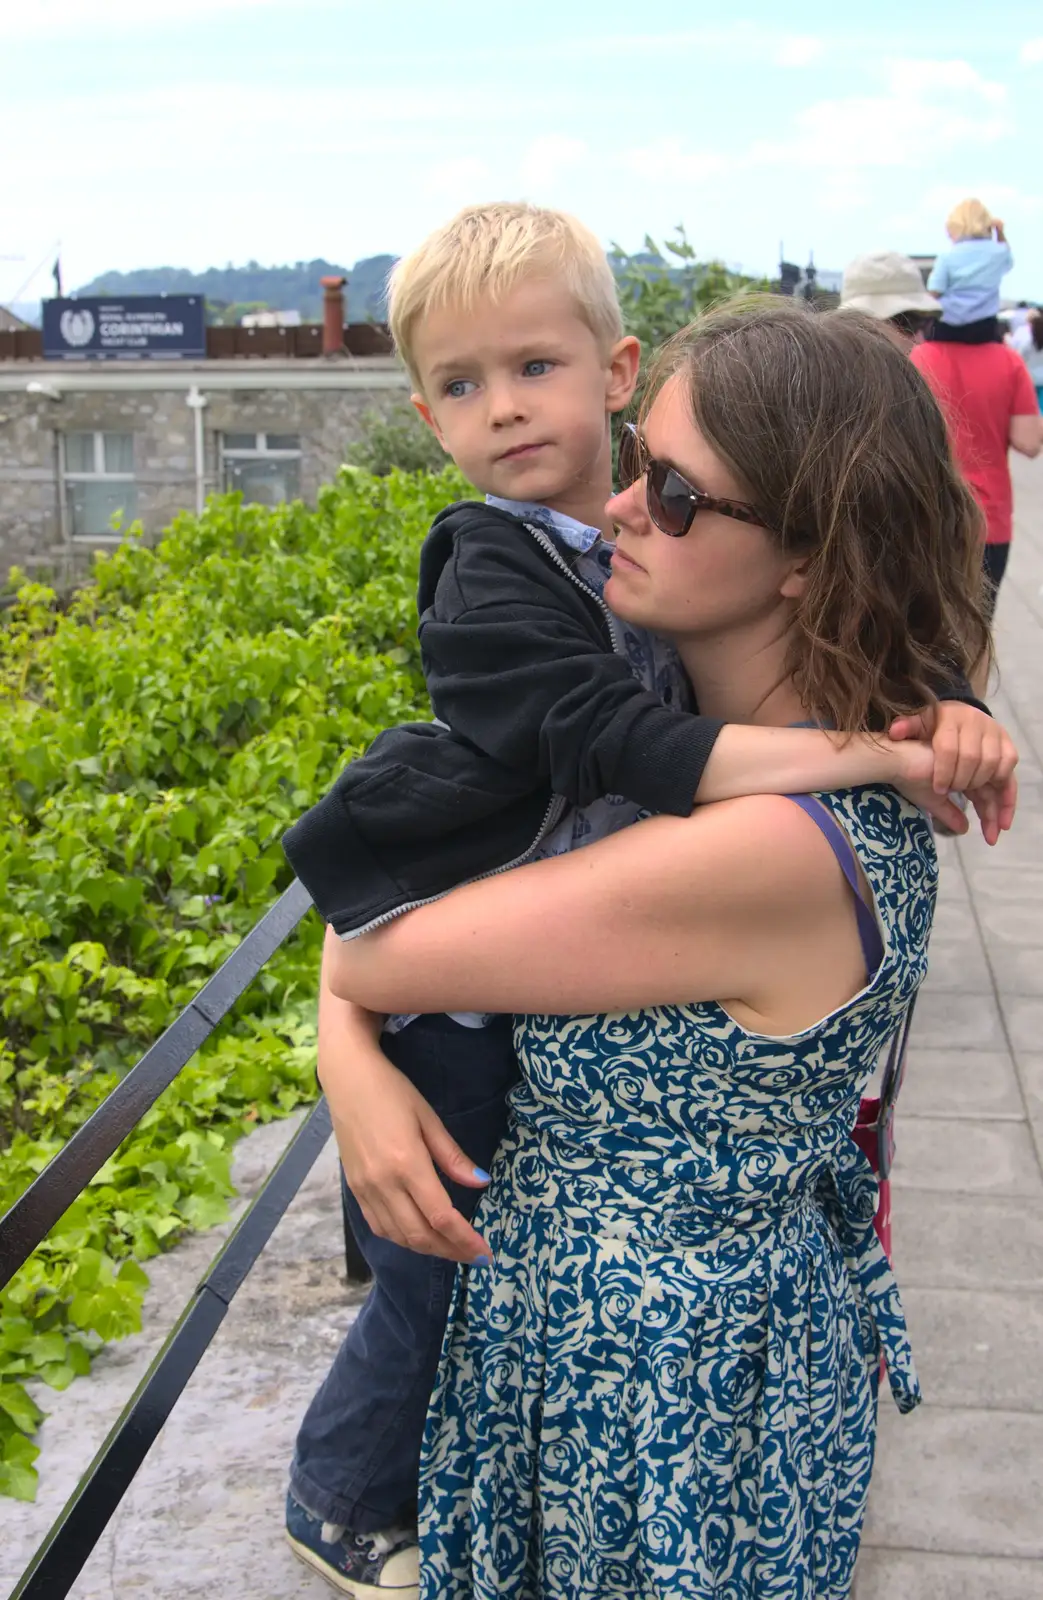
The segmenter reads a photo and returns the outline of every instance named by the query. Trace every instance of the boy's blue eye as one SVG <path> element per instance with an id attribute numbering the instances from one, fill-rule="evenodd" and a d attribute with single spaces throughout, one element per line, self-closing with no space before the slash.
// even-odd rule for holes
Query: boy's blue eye
<path id="1" fill-rule="evenodd" d="M 461 398 L 474 390 L 477 386 L 473 380 L 466 380 L 460 379 L 447 382 L 444 386 L 444 394 L 450 398 Z"/>
<path id="2" fill-rule="evenodd" d="M 524 376 L 541 377 L 553 369 L 554 363 L 548 359 L 535 359 L 525 363 L 523 370 Z"/>

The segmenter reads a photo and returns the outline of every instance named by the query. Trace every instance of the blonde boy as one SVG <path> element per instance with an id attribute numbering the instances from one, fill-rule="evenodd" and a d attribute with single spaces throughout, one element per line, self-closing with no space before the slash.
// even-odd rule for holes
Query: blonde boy
<path id="1" fill-rule="evenodd" d="M 1001 220 L 994 218 L 980 200 L 969 198 L 959 203 L 948 216 L 946 228 L 954 247 L 936 259 L 926 287 L 941 300 L 942 317 L 929 336 L 959 342 L 984 342 L 997 336 L 996 325 L 1002 279 L 1013 267 L 1013 259 Z"/>
<path id="2" fill-rule="evenodd" d="M 330 926 L 327 938 L 357 936 L 470 878 L 589 842 L 654 810 L 687 815 L 696 801 L 767 790 L 794 791 L 896 777 L 906 752 L 854 740 L 841 750 L 818 731 L 726 726 L 687 711 L 688 689 L 670 645 L 612 618 L 602 598 L 612 559 L 605 505 L 612 488 L 611 418 L 630 402 L 638 376 L 639 346 L 623 332 L 612 274 L 600 244 L 573 217 L 522 203 L 468 207 L 394 270 L 389 319 L 420 413 L 486 500 L 453 505 L 437 517 L 422 551 L 419 594 L 421 652 L 436 721 L 386 731 L 285 838 L 286 854 Z M 300 1429 L 286 1507 L 292 1548 L 346 1594 L 415 1595 L 416 1551 L 412 1528 L 420 1444 L 457 1257 L 481 1265 L 481 1242 L 466 1222 L 506 1125 L 506 1095 L 517 1076 L 508 1017 L 390 1018 L 380 1040 L 385 1054 L 419 1091 L 413 1143 L 360 1108 L 337 1132 L 347 1164 L 349 1140 L 366 1127 L 367 1166 L 381 1205 L 344 1200 L 373 1275 L 373 1289 Z M 368 1060 L 387 1072 L 368 1022 L 322 985 L 319 1073 L 331 1093 Z M 451 1214 L 431 1157 L 453 1176 Z"/>

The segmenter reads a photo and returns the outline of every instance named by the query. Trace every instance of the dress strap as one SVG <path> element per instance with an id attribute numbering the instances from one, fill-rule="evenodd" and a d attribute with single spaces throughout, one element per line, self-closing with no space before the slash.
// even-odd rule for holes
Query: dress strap
<path id="1" fill-rule="evenodd" d="M 881 965 L 884 954 L 884 945 L 875 916 L 863 897 L 858 876 L 855 853 L 850 841 L 827 810 L 811 796 L 806 794 L 789 794 L 784 796 L 802 809 L 821 831 L 834 854 L 854 895 L 856 921 L 867 972 L 867 978 L 871 980 Z"/>

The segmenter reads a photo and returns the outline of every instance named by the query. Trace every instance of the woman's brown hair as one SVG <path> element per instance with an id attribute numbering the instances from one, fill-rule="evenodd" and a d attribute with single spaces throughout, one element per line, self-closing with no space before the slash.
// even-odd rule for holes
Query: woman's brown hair
<path id="1" fill-rule="evenodd" d="M 854 311 L 812 312 L 781 300 L 753 297 L 713 310 L 669 341 L 653 367 L 647 397 L 675 374 L 683 384 L 694 422 L 784 549 L 807 559 L 805 589 L 797 607 L 790 667 L 808 712 L 827 725 L 848 731 L 883 730 L 894 717 L 929 704 L 957 670 L 965 674 L 992 649 L 982 608 L 982 515 L 954 463 L 944 419 L 925 381 L 874 320 Z"/>
<path id="2" fill-rule="evenodd" d="M 1043 310 L 1037 309 L 1030 315 L 1029 326 L 1034 347 L 1038 350 L 1043 350 Z"/>

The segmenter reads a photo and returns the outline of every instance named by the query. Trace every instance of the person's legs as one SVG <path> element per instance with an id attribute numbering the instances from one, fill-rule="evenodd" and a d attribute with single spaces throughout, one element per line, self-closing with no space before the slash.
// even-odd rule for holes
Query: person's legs
<path id="1" fill-rule="evenodd" d="M 998 590 L 1007 566 L 1010 544 L 1006 543 L 986 543 L 983 547 L 983 585 L 982 608 L 991 627 L 993 620 Z M 986 699 L 988 690 L 987 669 L 983 667 L 975 670 L 971 675 L 971 685 L 976 696 L 982 700 Z"/>
<path id="2" fill-rule="evenodd" d="M 998 591 L 1005 572 L 1009 556 L 1010 544 L 1006 543 L 986 543 L 983 548 L 983 570 L 985 581 L 984 607 L 989 621 L 993 618 Z"/>
<path id="3" fill-rule="evenodd" d="M 925 330 L 925 339 L 929 341 L 969 344 L 980 344 L 997 342 L 1003 339 L 998 317 L 991 316 L 968 323 L 956 325 L 945 322 L 943 318 L 932 318 Z"/>
<path id="4" fill-rule="evenodd" d="M 290 1496 L 315 1517 L 362 1535 L 410 1521 L 414 1510 L 421 1439 L 442 1340 L 455 1270 L 453 1263 L 414 1254 L 373 1235 L 349 1193 L 347 1203 L 357 1241 L 374 1275 L 370 1293 L 301 1423 L 290 1480 Z M 509 1017 L 497 1018 L 487 1029 L 467 1029 L 443 1017 L 425 1017 L 384 1041 L 386 1051 L 432 1105 L 460 1145 L 478 1166 L 488 1168 L 506 1127 L 506 1093 L 517 1079 Z M 451 1192 L 457 1207 L 470 1216 L 482 1191 L 453 1188 Z"/>

